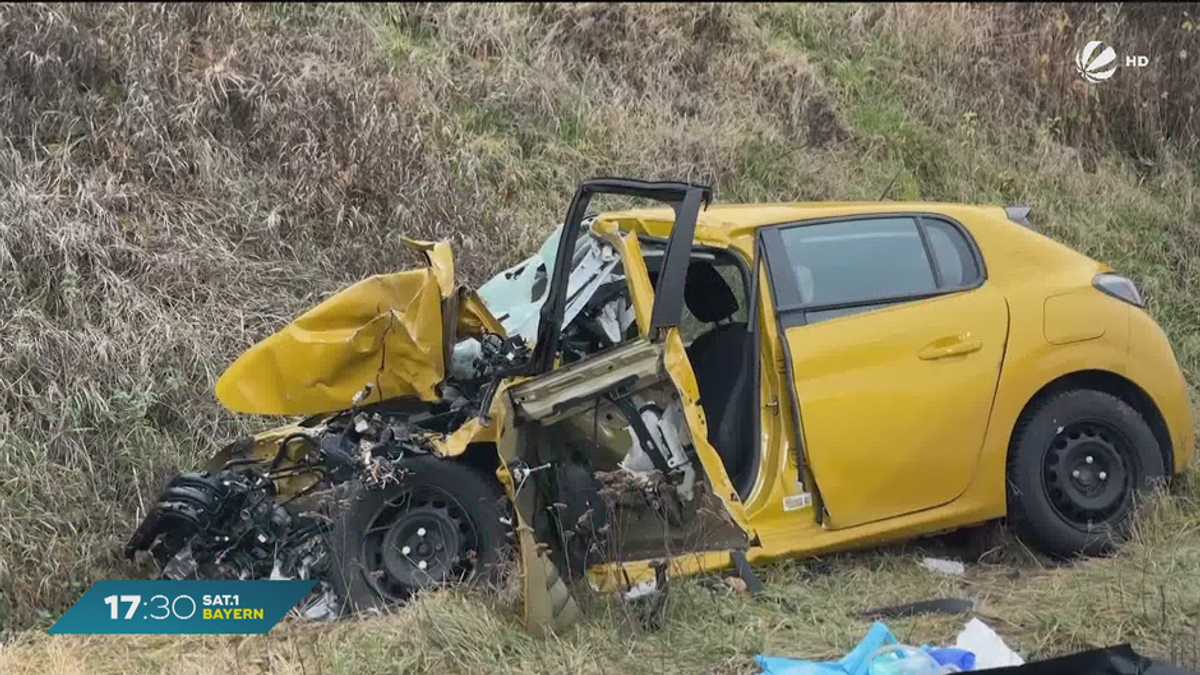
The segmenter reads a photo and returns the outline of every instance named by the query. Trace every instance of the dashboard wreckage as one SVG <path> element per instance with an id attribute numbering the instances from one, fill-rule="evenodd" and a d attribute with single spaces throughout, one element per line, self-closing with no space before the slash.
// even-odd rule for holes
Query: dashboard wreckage
<path id="1" fill-rule="evenodd" d="M 626 589 L 662 573 L 688 574 L 743 563 L 875 544 L 1008 517 L 1024 539 L 1055 556 L 1106 550 L 1125 532 L 1138 495 L 1186 467 L 1195 447 L 1186 386 L 1165 335 L 1144 310 L 1133 282 L 1029 229 L 1027 208 L 874 202 L 712 206 L 709 187 L 600 177 L 580 184 L 561 226 L 530 259 L 500 273 L 476 292 L 456 284 L 449 244 L 404 240 L 426 257 L 426 267 L 368 278 L 330 297 L 242 354 L 216 382 L 216 395 L 232 412 L 307 418 L 224 446 L 201 470 L 172 477 L 133 535 L 125 554 L 152 554 L 165 578 L 319 579 L 300 611 L 315 618 L 402 603 L 417 590 L 519 570 L 527 627 L 535 634 L 570 623 L 579 612 L 567 582 L 585 575 L 596 587 Z M 587 215 L 590 200 L 601 193 L 661 202 L 665 207 Z"/>

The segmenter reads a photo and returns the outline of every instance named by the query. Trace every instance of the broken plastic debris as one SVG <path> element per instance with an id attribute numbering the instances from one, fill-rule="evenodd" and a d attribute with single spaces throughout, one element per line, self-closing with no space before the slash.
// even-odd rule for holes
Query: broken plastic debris
<path id="1" fill-rule="evenodd" d="M 1009 648 L 1003 641 L 1001 637 L 988 626 L 977 618 L 973 618 L 958 635 L 956 639 L 955 647 L 973 652 L 976 656 L 976 668 L 980 669 L 1019 665 L 1024 665 L 1023 659 Z"/>
<path id="2" fill-rule="evenodd" d="M 337 618 L 337 611 L 338 603 L 336 595 L 331 586 L 327 584 L 322 583 L 323 593 L 319 599 L 303 610 L 303 618 L 310 620 L 331 620 Z"/>
<path id="3" fill-rule="evenodd" d="M 910 646 L 897 644 L 883 646 L 876 650 L 869 659 L 869 675 L 938 675 L 961 672 L 961 668 L 955 665 L 942 663 L 927 651 Z"/>
<path id="4" fill-rule="evenodd" d="M 961 576 L 965 574 L 965 566 L 961 562 L 944 559 L 926 557 L 922 559 L 921 564 L 928 569 L 953 576 Z"/>
<path id="5" fill-rule="evenodd" d="M 652 580 L 642 582 L 635 585 L 623 595 L 625 601 L 633 601 L 650 595 L 658 591 L 656 580 Z"/>
<path id="6" fill-rule="evenodd" d="M 763 675 L 938 675 L 963 671 L 961 663 L 973 661 L 971 654 L 956 649 L 940 649 L 923 646 L 919 648 L 901 645 L 889 628 L 881 622 L 875 622 L 867 634 L 853 650 L 837 661 L 816 662 L 797 659 L 759 655 L 755 657 Z"/>
<path id="7" fill-rule="evenodd" d="M 875 622 L 857 646 L 838 661 L 816 662 L 790 658 L 759 655 L 755 657 L 763 675 L 868 675 L 872 656 L 881 648 L 888 645 L 897 645 L 898 641 L 887 626 L 880 622 Z"/>
<path id="8" fill-rule="evenodd" d="M 167 563 L 162 572 L 162 577 L 166 579 L 179 580 L 193 578 L 198 570 L 198 565 L 193 556 L 192 547 L 187 545 Z"/>
<path id="9" fill-rule="evenodd" d="M 278 558 L 275 562 L 273 567 L 269 576 L 269 580 L 273 581 L 282 580 L 289 580 L 293 578 L 283 574 L 281 570 L 281 564 Z"/>
<path id="10" fill-rule="evenodd" d="M 739 594 L 743 594 L 748 592 L 748 586 L 745 580 L 737 577 L 728 577 L 723 579 L 724 583 L 736 593 Z"/>

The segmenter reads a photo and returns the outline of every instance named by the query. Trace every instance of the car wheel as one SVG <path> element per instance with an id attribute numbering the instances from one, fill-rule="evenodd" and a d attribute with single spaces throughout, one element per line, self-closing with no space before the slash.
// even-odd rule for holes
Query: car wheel
<path id="1" fill-rule="evenodd" d="M 402 475 L 400 483 L 373 490 L 360 484 L 352 488 L 347 507 L 335 518 L 328 541 L 333 564 L 329 580 L 347 612 L 400 604 L 418 590 L 475 579 L 497 581 L 507 541 L 505 500 L 499 484 L 464 464 L 427 455 L 401 460 L 397 467 Z"/>
<path id="2" fill-rule="evenodd" d="M 1008 517 L 1020 536 L 1045 553 L 1063 558 L 1077 554 L 1093 555 L 1108 552 L 1125 534 L 1139 497 L 1158 485 L 1165 474 L 1164 462 L 1157 440 L 1143 417 L 1124 401 L 1112 395 L 1094 390 L 1074 390 L 1055 394 L 1038 403 L 1021 418 L 1015 431 L 1008 464 Z"/>

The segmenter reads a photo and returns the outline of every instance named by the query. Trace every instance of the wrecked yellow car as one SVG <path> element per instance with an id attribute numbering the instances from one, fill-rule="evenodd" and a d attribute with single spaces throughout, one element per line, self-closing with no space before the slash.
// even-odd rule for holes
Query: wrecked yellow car
<path id="1" fill-rule="evenodd" d="M 449 245 L 409 241 L 427 256 L 427 268 L 366 279 L 327 300 L 242 355 L 218 381 L 216 394 L 231 411 L 309 418 L 230 444 L 201 471 L 173 478 L 126 548 L 153 553 L 168 578 L 318 578 L 323 595 L 306 610 L 312 615 L 401 603 L 418 589 L 497 573 L 509 550 L 520 560 L 528 624 L 534 631 L 569 620 L 577 611 L 564 580 L 586 574 L 596 586 L 626 587 L 666 560 L 677 573 L 866 545 L 1009 517 L 1024 538 L 1052 555 L 1102 551 L 1119 538 L 1140 494 L 1187 466 L 1195 446 L 1187 391 L 1170 347 L 1128 278 L 1031 230 L 1025 208 L 879 202 L 711 206 L 709 188 L 683 183 L 596 178 L 580 185 L 563 225 L 531 259 L 498 275 L 476 293 L 456 285 Z M 668 206 L 585 216 L 595 194 L 615 194 L 662 202 Z"/>

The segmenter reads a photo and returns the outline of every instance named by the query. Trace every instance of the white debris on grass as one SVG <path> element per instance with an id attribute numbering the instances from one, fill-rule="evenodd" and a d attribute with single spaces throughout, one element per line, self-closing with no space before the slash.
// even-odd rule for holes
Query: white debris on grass
<path id="1" fill-rule="evenodd" d="M 934 571 L 953 576 L 963 576 L 965 573 L 965 566 L 961 562 L 943 559 L 926 557 L 922 559 L 921 564 L 926 568 Z"/>
<path id="2" fill-rule="evenodd" d="M 973 652 L 976 656 L 976 669 L 983 669 L 1022 665 L 1025 661 L 1007 646 L 999 635 L 988 626 L 977 618 L 973 618 L 958 635 L 956 639 L 955 647 Z"/>
<path id="3" fill-rule="evenodd" d="M 625 601 L 633 601 L 653 594 L 658 591 L 656 580 L 651 580 L 639 583 L 635 585 L 623 595 Z"/>

